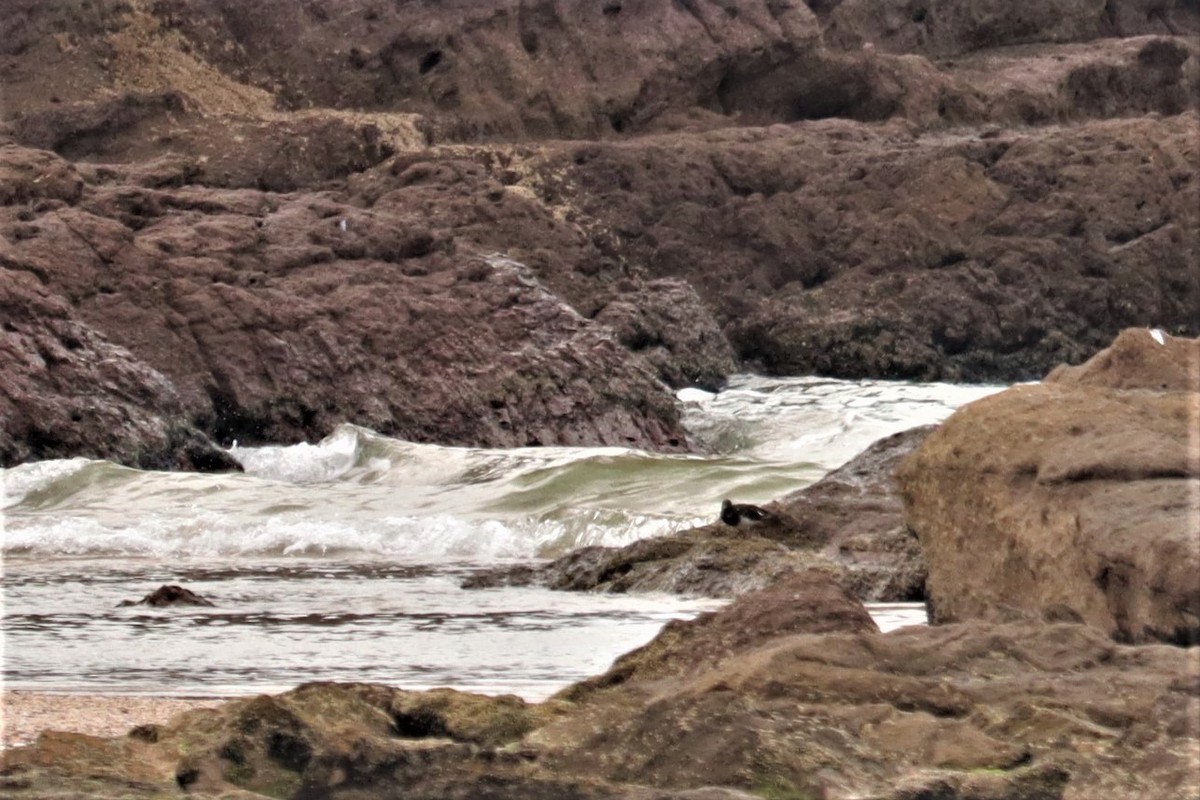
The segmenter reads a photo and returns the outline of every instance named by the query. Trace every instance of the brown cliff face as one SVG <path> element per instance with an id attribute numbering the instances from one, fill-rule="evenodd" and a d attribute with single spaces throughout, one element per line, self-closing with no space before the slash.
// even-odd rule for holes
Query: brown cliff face
<path id="1" fill-rule="evenodd" d="M 349 420 L 420 440 L 476 444 L 625 443 L 654 448 L 685 447 L 669 393 L 655 381 L 716 386 L 731 369 L 926 379 L 1007 380 L 1040 375 L 1057 362 L 1081 362 L 1127 325 L 1156 325 L 1176 334 L 1200 333 L 1198 92 L 1200 11 L 1192 2 L 1061 0 L 1051 3 L 748 0 L 403 3 L 182 0 L 18 2 L 4 18 L 0 65 L 4 80 L 0 164 L 0 267 L 30 274 L 103 336 L 170 380 L 196 435 L 295 442 Z M 449 276 L 484 275 L 491 253 L 525 264 L 540 287 Z"/>

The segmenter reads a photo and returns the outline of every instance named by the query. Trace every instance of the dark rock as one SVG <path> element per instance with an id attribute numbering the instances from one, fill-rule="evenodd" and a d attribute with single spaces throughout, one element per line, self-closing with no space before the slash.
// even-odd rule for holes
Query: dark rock
<path id="1" fill-rule="evenodd" d="M 242 469 L 186 419 L 180 399 L 168 379 L 89 326 L 63 298 L 45 289 L 35 274 L 0 268 L 0 356 L 4 379 L 0 384 L 0 465 L 11 466 L 24 461 L 81 456 L 105 458 L 149 469 L 191 468 L 213 471 Z"/>
<path id="2" fill-rule="evenodd" d="M 514 695 L 488 697 L 446 689 L 438 689 L 427 692 L 399 693 L 393 701 L 390 709 L 396 734 L 405 738 L 446 738 L 454 741 L 497 747 L 520 739 L 538 724 L 535 708 Z"/>
<path id="3" fill-rule="evenodd" d="M 259 192 L 200 189 L 149 189 L 99 183 L 74 206 L 35 213 L 29 224 L 10 216 L 7 230 L 30 227 L 4 254 L 10 269 L 36 274 L 48 296 L 74 305 L 77 313 L 165 377 L 161 392 L 178 394 L 185 421 L 223 442 L 289 442 L 323 437 L 344 420 L 416 441 L 495 446 L 599 444 L 682 451 L 689 447 L 673 397 L 644 360 L 618 346 L 608 328 L 585 319 L 542 284 L 536 273 L 513 259 L 447 243 L 394 196 L 364 211 L 336 195 L 288 197 Z M 186 462 L 203 467 L 218 465 L 223 455 L 186 449 Z M 481 169 L 464 178 L 464 190 L 485 192 Z M 425 187 L 417 193 L 428 199 L 443 196 L 441 189 Z M 121 445 L 120 428 L 104 432 Z"/>
<path id="4" fill-rule="evenodd" d="M 928 379 L 1007 380 L 1040 376 L 1053 364 L 1087 358 L 1126 325 L 1157 325 L 1176 335 L 1200 334 L 1196 149 L 1200 14 L 1192 3 L 1068 0 L 1042 5 L 751 2 L 650 2 L 589 7 L 493 0 L 455 10 L 353 0 L 338 13 L 276 14 L 280 0 L 250 9 L 190 0 L 90 5 L 23 3 L 8 22 L 0 156 L 0 268 L 30 273 L 88 326 L 170 381 L 182 404 L 180 424 L 222 440 L 290 442 L 321 437 L 346 420 L 412 439 L 460 444 L 628 444 L 656 449 L 687 449 L 672 400 L 655 379 L 714 387 L 732 367 L 729 344 L 741 365 L 773 372 Z M 21 453 L 97 452 L 138 464 L 121 426 L 108 450 L 42 447 L 22 429 Z M 493 280 L 487 257 L 499 254 L 529 268 L 519 286 Z M 211 449 L 165 461 L 219 467 L 221 455 Z M 13 143 L 55 148 L 76 164 Z M 600 342 L 611 329 L 622 347 Z"/>
<path id="5" fill-rule="evenodd" d="M 908 519 L 921 541 L 929 571 L 928 592 L 933 622 L 1017 614 L 1078 618 L 1124 641 L 1161 641 L 1184 645 L 1200 642 L 1200 555 L 1195 546 L 1200 478 L 1197 431 L 1200 418 L 1200 340 L 1164 336 L 1162 345 L 1145 329 L 1124 331 L 1110 347 L 1082 366 L 1057 370 L 1043 384 L 1019 386 L 959 409 L 905 463 L 899 473 Z"/>
<path id="6" fill-rule="evenodd" d="M 118 605 L 122 607 L 140 605 L 145 605 L 153 607 L 190 606 L 215 606 L 213 602 L 180 585 L 164 585 L 137 601 L 123 601 Z"/>
<path id="7" fill-rule="evenodd" d="M 1057 363 L 1080 361 L 1103 347 L 1123 326 L 1154 325 L 1178 335 L 1200 332 L 1200 277 L 1193 267 L 1200 249 L 1200 185 L 1190 178 L 1200 169 L 1192 146 L 1200 121 L 1190 112 L 1160 119 L 1135 118 L 1020 131 L 985 140 L 974 135 L 924 136 L 898 125 L 872 127 L 833 121 L 810 125 L 678 134 L 611 143 L 549 150 L 538 164 L 539 180 L 554 188 L 551 201 L 573 210 L 591 231 L 622 230 L 618 254 L 658 277 L 685 278 L 713 310 L 741 361 L 771 373 L 982 381 L 1023 380 L 1041 376 Z M 1149 150 L 1172 154 L 1147 165 L 1140 154 Z"/>
<path id="8" fill-rule="evenodd" d="M 717 390 L 735 369 L 732 349 L 713 317 L 690 285 L 680 280 L 662 279 L 646 283 L 633 292 L 623 293 L 604 303 L 592 319 L 614 329 L 619 342 L 628 349 L 645 357 L 656 369 L 664 382 L 675 388 L 696 386 L 710 390 Z"/>
<path id="9" fill-rule="evenodd" d="M 790 546 L 800 546 L 813 541 L 825 543 L 820 555 L 842 569 L 839 581 L 853 596 L 863 601 L 911 601 L 925 599 L 926 568 L 919 543 L 905 521 L 903 505 L 895 475 L 901 462 L 930 435 L 935 426 L 921 426 L 880 439 L 855 457 L 814 484 L 779 499 L 777 506 L 787 518 L 799 521 L 798 529 L 782 534 L 781 542 Z"/>

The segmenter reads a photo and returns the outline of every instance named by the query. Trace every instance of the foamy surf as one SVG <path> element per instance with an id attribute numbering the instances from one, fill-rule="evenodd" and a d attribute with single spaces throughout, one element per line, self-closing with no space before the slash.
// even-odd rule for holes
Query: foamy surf
<path id="1" fill-rule="evenodd" d="M 694 437 L 710 446 L 709 455 L 661 455 L 620 448 L 453 448 L 400 441 L 347 424 L 319 443 L 230 449 L 246 473 L 213 475 L 140 471 L 84 459 L 43 462 L 2 471 L 4 680 L 9 687 L 49 690 L 219 695 L 278 690 L 312 679 L 376 681 L 417 688 L 439 685 L 539 698 L 607 667 L 612 658 L 650 639 L 667 619 L 687 618 L 720 603 L 667 596 L 601 596 L 519 587 L 466 592 L 458 586 L 464 577 L 500 562 L 527 562 L 588 545 L 620 545 L 713 521 L 723 497 L 759 503 L 804 487 L 884 435 L 947 416 L 958 405 L 998 388 L 739 377 L 723 392 L 682 391 L 685 419 Z M 182 583 L 215 601 L 214 608 L 162 610 L 116 607 L 121 600 L 137 599 L 163 583 Z M 876 618 L 884 628 L 922 622 L 924 610 L 915 605 L 876 609 Z"/>

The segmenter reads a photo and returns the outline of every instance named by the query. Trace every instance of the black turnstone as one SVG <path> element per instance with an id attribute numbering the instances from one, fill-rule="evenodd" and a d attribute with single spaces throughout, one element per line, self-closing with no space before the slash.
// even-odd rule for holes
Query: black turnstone
<path id="1" fill-rule="evenodd" d="M 744 523 L 751 524 L 761 522 L 772 517 L 771 513 L 760 507 L 749 504 L 734 504 L 728 499 L 724 499 L 721 507 L 720 520 L 727 525 L 734 527 L 739 527 Z"/>

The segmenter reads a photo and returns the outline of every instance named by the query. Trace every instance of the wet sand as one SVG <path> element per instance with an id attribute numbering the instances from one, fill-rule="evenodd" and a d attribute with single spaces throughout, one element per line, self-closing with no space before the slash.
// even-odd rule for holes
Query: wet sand
<path id="1" fill-rule="evenodd" d="M 32 742 L 42 730 L 52 729 L 108 737 L 122 736 L 135 725 L 167 722 L 176 714 L 199 707 L 214 707 L 225 701 L 221 698 L 186 698 L 155 696 L 90 695 L 54 694 L 3 690 L 0 694 L 0 725 L 3 747 L 8 748 Z"/>

